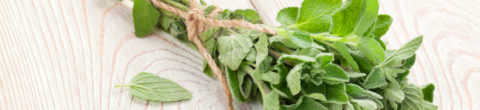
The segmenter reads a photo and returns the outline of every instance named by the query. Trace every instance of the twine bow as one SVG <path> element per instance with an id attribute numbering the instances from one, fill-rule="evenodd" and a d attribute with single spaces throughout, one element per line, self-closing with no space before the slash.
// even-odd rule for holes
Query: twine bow
<path id="1" fill-rule="evenodd" d="M 275 31 L 267 28 L 263 28 L 242 20 L 222 20 L 212 19 L 219 13 L 218 9 L 210 14 L 208 18 L 204 16 L 203 11 L 196 8 L 196 4 L 195 0 L 190 0 L 190 10 L 187 12 L 185 12 L 180 9 L 171 6 L 157 0 L 151 0 L 155 7 L 167 10 L 185 19 L 185 23 L 187 28 L 188 39 L 194 43 L 198 49 L 200 53 L 206 60 L 216 77 L 221 83 L 225 90 L 225 94 L 227 98 L 228 104 L 228 109 L 233 110 L 232 98 L 231 93 L 226 80 L 223 75 L 222 71 L 217 65 L 211 56 L 198 37 L 198 33 L 199 34 L 204 31 L 210 27 L 240 27 L 255 30 L 262 32 L 271 34 L 276 35 Z"/>

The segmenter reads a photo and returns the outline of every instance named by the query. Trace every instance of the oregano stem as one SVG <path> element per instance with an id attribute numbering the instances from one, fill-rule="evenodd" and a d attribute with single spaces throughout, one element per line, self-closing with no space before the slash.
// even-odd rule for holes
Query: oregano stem
<path id="1" fill-rule="evenodd" d="M 126 85 L 116 85 L 114 86 L 115 88 L 120 87 L 131 87 L 133 85 L 128 84 Z"/>
<path id="2" fill-rule="evenodd" d="M 175 7 L 180 9 L 184 11 L 188 11 L 190 9 L 188 7 L 180 3 L 176 2 L 172 0 L 161 0 L 164 2 Z"/>

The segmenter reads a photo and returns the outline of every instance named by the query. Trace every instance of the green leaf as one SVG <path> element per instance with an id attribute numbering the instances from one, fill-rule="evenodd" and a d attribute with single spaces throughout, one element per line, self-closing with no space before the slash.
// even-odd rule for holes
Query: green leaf
<path id="1" fill-rule="evenodd" d="M 263 101 L 264 105 L 262 106 L 264 106 L 264 110 L 279 110 L 280 108 L 280 104 L 279 97 L 278 93 L 277 93 L 274 91 L 271 92 L 267 94 L 267 95 L 263 97 Z"/>
<path id="2" fill-rule="evenodd" d="M 235 35 L 226 36 L 222 36 L 217 39 L 219 55 L 219 59 L 222 64 L 227 66 L 228 67 L 233 70 L 237 70 L 240 65 L 242 61 L 246 56 L 250 50 L 253 44 L 251 39 L 245 36 L 238 34 L 233 34 Z"/>
<path id="3" fill-rule="evenodd" d="M 269 82 L 273 84 L 279 84 L 280 82 L 280 75 L 276 73 L 272 72 L 266 72 L 268 73 L 263 73 L 261 77 L 262 80 Z"/>
<path id="4" fill-rule="evenodd" d="M 191 97 L 191 93 L 187 91 L 187 90 L 176 83 L 172 81 L 167 79 L 161 78 L 153 74 L 144 72 L 141 72 L 132 79 L 130 85 L 119 85 L 115 87 L 128 86 L 129 86 L 131 94 L 137 98 L 143 99 L 151 101 L 162 102 L 171 102 L 190 99 Z"/>
<path id="5" fill-rule="evenodd" d="M 401 109 L 399 110 L 424 110 L 423 103 L 423 94 L 420 88 L 417 87 L 413 85 L 408 84 L 403 90 L 405 94 L 405 98 L 401 104 Z"/>
<path id="6" fill-rule="evenodd" d="M 282 63 L 287 60 L 290 61 L 296 62 L 297 63 L 301 63 L 305 62 L 307 63 L 311 63 L 315 62 L 315 59 L 311 57 L 307 56 L 299 55 L 283 55 L 279 57 L 277 61 L 277 63 Z"/>
<path id="7" fill-rule="evenodd" d="M 304 97 L 302 103 L 295 108 L 295 110 L 328 110 L 328 108 L 316 101 L 315 100 L 308 97 Z"/>
<path id="8" fill-rule="evenodd" d="M 336 84 L 344 82 L 348 82 L 349 80 L 348 76 L 346 74 L 343 69 L 342 69 L 338 66 L 334 64 L 328 64 L 323 67 L 324 71 L 325 69 L 326 74 L 325 74 L 323 79 L 327 81 L 324 81 L 330 84 Z"/>
<path id="9" fill-rule="evenodd" d="M 286 78 L 287 84 L 288 88 L 289 86 L 290 92 L 293 94 L 291 95 L 295 95 L 299 93 L 301 89 L 301 83 L 300 79 L 303 66 L 303 63 L 299 64 L 298 63 L 295 67 L 290 70 Z"/>
<path id="10" fill-rule="evenodd" d="M 240 80 L 237 74 L 239 74 L 235 71 L 233 71 L 227 68 L 225 68 L 226 74 L 226 76 L 230 90 L 232 93 L 233 98 L 238 101 L 241 102 L 246 102 L 247 100 L 242 94 L 241 90 L 241 86 L 240 82 L 239 84 Z"/>
<path id="11" fill-rule="evenodd" d="M 296 55 L 303 55 L 307 56 L 314 57 L 322 52 L 320 51 L 322 50 L 320 50 L 316 48 L 300 48 L 302 49 L 297 49 L 296 51 L 291 54 Z"/>
<path id="12" fill-rule="evenodd" d="M 393 21 L 392 18 L 388 15 L 382 14 L 377 16 L 377 20 L 375 24 L 375 29 L 373 34 L 378 38 L 379 38 L 385 34 L 386 34 L 386 33 L 389 29 L 389 28 Z"/>
<path id="13" fill-rule="evenodd" d="M 361 78 L 367 75 L 364 73 L 349 71 L 344 72 L 346 73 L 349 78 Z"/>
<path id="14" fill-rule="evenodd" d="M 369 73 L 367 77 L 363 83 L 364 87 L 367 89 L 372 89 L 380 87 L 385 86 L 387 85 L 387 81 L 386 81 L 384 72 L 380 69 L 379 68 L 375 68 L 371 73 Z"/>
<path id="15" fill-rule="evenodd" d="M 157 9 L 147 0 L 134 0 L 133 12 L 132 12 L 134 23 L 135 31 L 135 35 L 138 37 L 143 37 L 150 33 L 153 29 L 154 27 L 157 23 L 160 16 L 160 15 Z"/>
<path id="16" fill-rule="evenodd" d="M 300 31 L 295 31 L 292 33 L 287 34 L 289 35 L 289 41 L 291 41 L 291 43 L 295 44 L 295 47 L 291 47 L 294 48 L 307 48 L 311 47 L 313 41 L 308 32 Z"/>
<path id="17" fill-rule="evenodd" d="M 233 12 L 234 16 L 231 18 L 236 19 L 240 19 L 248 21 L 248 22 L 257 24 L 258 23 L 262 23 L 262 21 L 258 13 L 255 11 L 251 9 L 238 9 Z"/>
<path id="18" fill-rule="evenodd" d="M 429 84 L 425 86 L 422 90 L 422 91 L 424 95 L 424 100 L 428 101 L 429 102 L 433 102 L 433 94 L 435 87 L 433 84 Z"/>
<path id="19" fill-rule="evenodd" d="M 331 53 L 321 53 L 319 54 L 316 56 L 315 55 L 315 59 L 317 62 L 318 63 L 322 66 L 328 65 L 327 64 L 332 62 L 334 59 L 334 55 Z"/>
<path id="20" fill-rule="evenodd" d="M 384 50 L 382 46 L 373 38 L 366 37 L 362 37 L 360 41 L 360 42 L 359 46 L 357 46 L 358 48 L 368 59 L 376 64 L 377 64 L 384 61 L 385 57 Z"/>
<path id="21" fill-rule="evenodd" d="M 297 8 L 299 7 L 286 7 L 288 8 L 284 8 L 279 11 L 277 15 L 276 19 L 280 24 L 285 25 L 291 25 L 296 23 L 297 15 L 299 9 Z"/>
<path id="22" fill-rule="evenodd" d="M 331 22 L 331 15 L 329 15 L 335 11 L 335 10 L 341 6 L 342 2 L 341 0 L 305 0 L 303 2 L 299 12 L 299 14 L 296 26 L 301 30 L 310 32 L 311 33 L 316 33 L 329 31 Z"/>
<path id="23" fill-rule="evenodd" d="M 332 85 L 328 85 L 326 86 L 326 90 L 327 102 L 331 103 L 340 104 L 346 104 L 348 101 L 348 97 L 346 93 L 346 88 L 344 83 L 339 83 L 341 84 Z"/>
<path id="24" fill-rule="evenodd" d="M 389 83 L 386 88 L 385 91 L 384 95 L 386 99 L 397 102 L 397 103 L 401 103 L 404 99 L 405 98 L 404 93 L 401 88 L 399 84 L 395 83 Z"/>
<path id="25" fill-rule="evenodd" d="M 436 110 L 439 108 L 437 106 L 432 103 L 427 101 L 423 101 L 424 110 Z"/>
<path id="26" fill-rule="evenodd" d="M 262 79 L 262 78 L 265 74 L 266 72 L 270 70 L 272 65 L 271 64 L 273 59 L 271 57 L 267 57 L 261 61 L 256 67 L 254 71 L 253 76 L 256 79 Z M 266 75 L 270 77 L 272 75 Z M 269 81 L 272 79 L 268 78 L 270 79 Z"/>
<path id="27" fill-rule="evenodd" d="M 349 36 L 353 34 L 360 35 L 360 36 L 364 35 L 364 33 L 368 31 L 375 21 L 376 18 L 378 13 L 378 1 L 376 0 L 347 0 L 347 1 L 342 7 L 339 11 L 335 12 L 336 13 L 332 15 L 333 23 L 333 28 L 331 31 L 332 34 L 338 36 Z"/>
<path id="28" fill-rule="evenodd" d="M 348 95 L 359 98 L 368 97 L 374 99 L 381 99 L 384 98 L 380 95 L 374 92 L 367 90 L 366 90 L 359 86 L 355 84 L 347 84 L 346 87 L 346 91 Z"/>
<path id="29" fill-rule="evenodd" d="M 388 63 L 396 59 L 406 59 L 412 57 L 420 46 L 423 40 L 423 36 L 419 36 L 410 41 L 399 49 L 395 51 L 385 59 L 384 63 Z"/>
<path id="30" fill-rule="evenodd" d="M 257 52 L 256 57 L 256 66 L 258 67 L 263 60 L 268 56 L 268 40 L 267 36 L 263 35 L 259 37 L 259 39 L 255 45 L 254 45 Z"/>
<path id="31" fill-rule="evenodd" d="M 359 68 L 357 64 L 350 54 L 349 49 L 346 45 L 340 42 L 335 42 L 333 45 L 334 47 L 347 62 L 354 70 L 359 71 Z"/>
<path id="32" fill-rule="evenodd" d="M 250 62 L 255 62 L 256 60 L 256 50 L 254 49 L 250 49 L 249 53 L 248 51 L 246 58 L 245 56 L 245 59 Z"/>
<path id="33" fill-rule="evenodd" d="M 377 105 L 376 104 L 373 100 L 369 99 L 351 99 L 351 102 L 358 105 L 361 109 L 362 110 L 375 110 L 377 109 Z"/>
<path id="34" fill-rule="evenodd" d="M 302 83 L 302 90 L 301 90 L 304 95 L 306 96 L 317 100 L 326 101 L 326 98 L 324 94 L 326 89 L 324 88 L 326 87 L 315 84 L 313 82 L 309 82 L 303 81 L 306 83 Z"/>
<path id="35" fill-rule="evenodd" d="M 415 55 L 414 54 L 413 56 L 403 61 L 403 67 L 410 69 L 414 64 L 416 59 Z"/>

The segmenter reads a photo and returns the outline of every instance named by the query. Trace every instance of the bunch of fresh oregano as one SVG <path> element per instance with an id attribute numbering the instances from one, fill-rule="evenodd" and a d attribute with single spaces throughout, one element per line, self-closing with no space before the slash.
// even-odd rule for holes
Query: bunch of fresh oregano
<path id="1" fill-rule="evenodd" d="M 244 102 L 256 99 L 263 101 L 264 109 L 271 110 L 314 110 L 318 109 L 347 110 L 434 110 L 438 107 L 432 104 L 434 86 L 431 84 L 423 88 L 408 83 L 407 77 L 409 70 L 415 62 L 415 51 L 420 47 L 423 37 L 417 37 L 410 41 L 400 48 L 395 50 L 387 50 L 384 42 L 380 39 L 387 31 L 392 22 L 390 15 L 378 15 L 378 0 L 348 0 L 342 4 L 342 0 L 305 0 L 300 7 L 290 7 L 280 10 L 276 20 L 282 25 L 277 27 L 269 27 L 277 31 L 278 35 L 271 35 L 242 28 L 212 28 L 202 33 L 199 37 L 212 56 L 226 74 L 229 86 L 235 101 Z M 133 14 L 135 26 L 135 32 L 138 37 L 142 37 L 150 33 L 155 26 L 184 41 L 188 41 L 186 35 L 184 19 L 162 9 L 156 9 L 148 0 L 134 0 Z M 177 101 L 191 98 L 191 94 L 177 84 L 173 82 L 148 73 L 141 73 L 134 78 L 129 86 L 133 95 L 143 99 L 164 102 Z M 254 10 L 225 10 L 216 16 L 216 19 L 241 19 L 253 23 L 262 24 L 260 17 Z M 188 0 L 161 0 L 164 2 L 175 7 L 186 11 L 189 4 Z M 216 8 L 212 6 L 207 6 L 201 2 L 206 16 Z M 210 68 L 205 64 L 204 72 L 208 75 L 212 75 Z"/>

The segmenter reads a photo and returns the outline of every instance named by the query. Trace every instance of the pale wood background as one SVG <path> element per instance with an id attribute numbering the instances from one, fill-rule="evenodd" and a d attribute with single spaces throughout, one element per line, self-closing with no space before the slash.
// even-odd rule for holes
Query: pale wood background
<path id="1" fill-rule="evenodd" d="M 218 82 L 202 74 L 202 58 L 197 52 L 162 32 L 158 32 L 146 38 L 141 39 L 135 38 L 130 8 L 126 5 L 110 0 L 0 0 L 0 110 L 50 109 L 66 110 L 81 109 L 105 109 L 109 110 L 128 109 L 175 109 L 190 110 L 194 109 L 223 110 L 226 106 L 223 90 Z M 380 12 L 389 14 L 394 18 L 394 22 L 384 39 L 389 41 L 388 48 L 397 48 L 416 36 L 423 34 L 425 36 L 423 45 L 417 53 L 417 61 L 410 76 L 411 82 L 420 85 L 431 83 L 436 84 L 435 99 L 435 104 L 439 105 L 440 110 L 480 110 L 480 12 L 480 0 L 380 0 Z M 154 73 L 179 83 L 193 93 L 192 100 L 175 103 L 151 103 L 133 98 L 129 95 L 127 88 L 113 88 L 113 85 L 128 83 L 133 76 L 142 71 Z M 247 8 L 256 9 L 267 24 L 276 25 L 275 15 L 280 8 L 288 6 L 300 6 L 300 0 L 207 0 L 208 3 L 217 5 L 223 8 Z M 236 103 L 236 109 L 258 109 L 262 106 L 257 103 L 250 103 L 244 104 Z"/>

